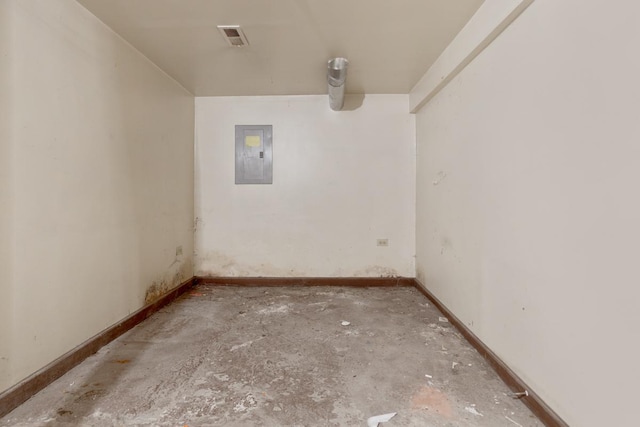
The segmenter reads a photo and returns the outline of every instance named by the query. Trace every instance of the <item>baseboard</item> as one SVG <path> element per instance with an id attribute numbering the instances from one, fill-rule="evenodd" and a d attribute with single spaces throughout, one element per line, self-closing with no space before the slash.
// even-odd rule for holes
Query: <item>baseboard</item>
<path id="1" fill-rule="evenodd" d="M 283 278 L 269 277 L 196 277 L 196 284 L 223 286 L 265 287 L 275 286 L 330 286 L 353 287 L 410 287 L 414 286 L 415 279 L 404 277 L 287 277 Z"/>
<path id="2" fill-rule="evenodd" d="M 87 358 L 95 353 L 102 347 L 137 325 L 160 309 L 173 301 L 195 284 L 195 278 L 191 278 L 170 291 L 159 299 L 135 312 L 76 347 L 20 382 L 0 394 L 0 417 L 4 416 Z"/>
<path id="3" fill-rule="evenodd" d="M 308 278 L 234 277 L 193 277 L 172 290 L 157 301 L 144 307 L 86 341 L 17 384 L 0 394 L 0 417 L 4 416 L 107 344 L 132 328 L 166 305 L 172 302 L 189 289 L 196 285 L 261 287 L 284 286 L 399 287 L 414 287 L 428 299 L 441 311 L 466 339 L 487 361 L 509 388 L 516 392 L 527 391 L 528 395 L 521 399 L 538 418 L 548 427 L 568 427 L 568 425 L 514 372 L 434 295 L 416 279 L 403 277 L 324 277 Z"/>
<path id="4" fill-rule="evenodd" d="M 496 372 L 499 376 L 512 391 L 517 392 L 527 391 L 528 395 L 521 398 L 523 402 L 547 427 L 569 427 L 567 423 L 560 418 L 542 399 L 483 342 L 462 322 L 432 293 L 423 285 L 418 280 L 414 280 L 415 287 L 438 308 L 449 321 L 484 358 Z"/>

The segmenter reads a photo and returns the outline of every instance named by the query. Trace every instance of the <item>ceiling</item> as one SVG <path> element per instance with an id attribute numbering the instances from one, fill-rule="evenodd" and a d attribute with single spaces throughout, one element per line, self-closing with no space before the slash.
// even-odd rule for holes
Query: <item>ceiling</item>
<path id="1" fill-rule="evenodd" d="M 332 57 L 343 56 L 350 60 L 346 91 L 350 93 L 408 93 L 478 8 L 483 0 L 77 0 L 196 96 L 326 94 L 326 61 Z M 216 25 L 241 24 L 250 45 L 238 49 L 227 45 Z"/>

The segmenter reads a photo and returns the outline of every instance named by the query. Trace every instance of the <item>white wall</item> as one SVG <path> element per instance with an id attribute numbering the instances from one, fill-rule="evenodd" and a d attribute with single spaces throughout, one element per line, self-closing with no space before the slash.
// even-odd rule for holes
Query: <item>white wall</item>
<path id="1" fill-rule="evenodd" d="M 417 277 L 557 411 L 571 426 L 636 426 L 640 351 L 637 328 L 640 324 L 638 250 L 640 240 L 638 184 L 640 180 L 640 56 L 638 52 L 640 3 L 632 2 L 601 2 L 537 0 L 500 36 L 417 115 Z"/>
<path id="2" fill-rule="evenodd" d="M 3 217 L 8 210 L 13 216 L 9 284 L 3 283 L 3 315 L 10 318 L 11 333 L 2 328 L 3 358 L 8 358 L 8 369 L 1 370 L 0 390 L 15 383 L 88 338 L 143 306 L 149 287 L 161 292 L 192 276 L 193 222 L 193 97 L 112 32 L 73 0 L 4 0 L 0 10 L 10 13 L 13 36 L 10 43 L 13 96 L 8 103 L 2 96 L 2 116 L 10 109 L 12 163 L 9 205 L 2 204 Z M 182 246 L 183 255 L 176 256 L 177 246 Z"/>
<path id="3" fill-rule="evenodd" d="M 197 275 L 232 276 L 324 276 L 328 277 L 365 276 L 414 276 L 415 154 L 414 117 L 408 113 L 408 95 L 367 95 L 362 104 L 354 97 L 347 100 L 345 112 L 330 111 L 327 96 L 241 97 L 216 97 L 196 98 L 196 214 L 197 220 L 195 268 Z M 236 124 L 273 124 L 274 179 L 272 185 L 234 185 L 234 128 Z M 377 238 L 389 238 L 390 247 L 376 247 Z"/>

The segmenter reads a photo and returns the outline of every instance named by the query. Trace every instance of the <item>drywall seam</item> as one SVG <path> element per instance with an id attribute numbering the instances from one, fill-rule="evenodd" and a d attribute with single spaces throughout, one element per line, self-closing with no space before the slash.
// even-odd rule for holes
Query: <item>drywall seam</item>
<path id="1" fill-rule="evenodd" d="M 486 0 L 465 26 L 412 89 L 409 96 L 409 107 L 411 113 L 415 113 L 439 92 L 479 54 L 497 38 L 534 0 Z"/>

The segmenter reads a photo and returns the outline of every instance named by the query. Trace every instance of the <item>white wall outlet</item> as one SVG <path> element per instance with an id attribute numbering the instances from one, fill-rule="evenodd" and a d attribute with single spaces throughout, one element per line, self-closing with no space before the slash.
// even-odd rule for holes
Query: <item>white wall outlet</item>
<path id="1" fill-rule="evenodd" d="M 389 239 L 377 239 L 377 246 L 381 247 L 385 247 L 389 246 Z"/>

